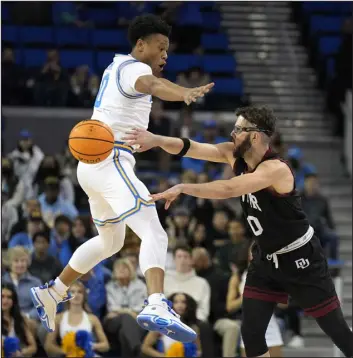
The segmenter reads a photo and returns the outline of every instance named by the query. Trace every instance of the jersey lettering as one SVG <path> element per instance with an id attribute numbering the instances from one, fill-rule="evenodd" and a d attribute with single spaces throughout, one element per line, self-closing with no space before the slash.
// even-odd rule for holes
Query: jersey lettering
<path id="1" fill-rule="evenodd" d="M 248 194 L 242 195 L 242 201 L 245 202 L 245 199 L 248 204 L 249 204 L 251 208 L 258 210 L 262 212 L 262 211 L 258 203 L 256 196 L 250 193 Z"/>
<path id="2" fill-rule="evenodd" d="M 248 223 L 252 230 L 255 236 L 258 236 L 262 234 L 263 233 L 263 229 L 259 221 L 256 217 L 252 216 L 248 216 L 247 219 Z"/>

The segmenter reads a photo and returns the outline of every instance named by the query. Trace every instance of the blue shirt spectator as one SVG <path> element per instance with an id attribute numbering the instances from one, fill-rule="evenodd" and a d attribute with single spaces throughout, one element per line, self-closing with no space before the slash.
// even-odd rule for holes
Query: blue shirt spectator
<path id="1" fill-rule="evenodd" d="M 38 199 L 40 203 L 41 207 L 42 214 L 45 222 L 51 229 L 54 225 L 54 221 L 56 216 L 60 215 L 64 215 L 68 216 L 71 220 L 75 219 L 78 215 L 78 211 L 76 207 L 71 203 L 61 198 L 59 194 L 60 192 L 60 183 L 58 178 L 54 177 L 49 177 L 45 179 L 45 186 L 44 193 L 40 195 Z"/>
<path id="2" fill-rule="evenodd" d="M 15 287 L 18 295 L 20 308 L 22 312 L 28 316 L 29 318 L 36 319 L 38 318 L 36 309 L 33 304 L 30 294 L 30 288 L 36 286 L 40 286 L 42 283 L 40 279 L 31 275 L 28 271 L 30 260 L 30 255 L 28 251 L 24 247 L 19 246 L 9 249 L 9 272 L 5 272 L 2 277 L 2 281 L 8 283 L 12 283 Z"/>
<path id="3" fill-rule="evenodd" d="M 304 189 L 304 185 L 305 177 L 306 175 L 316 173 L 316 169 L 312 164 L 303 162 L 303 154 L 301 149 L 297 147 L 292 147 L 288 149 L 287 157 L 292 169 L 294 174 L 296 187 L 299 191 Z"/>
<path id="4" fill-rule="evenodd" d="M 203 133 L 195 136 L 195 137 L 191 139 L 201 143 L 219 144 L 228 140 L 224 137 L 218 135 L 218 130 L 216 121 L 212 120 L 209 120 L 203 123 Z M 191 170 L 197 173 L 205 172 L 206 166 L 206 161 L 191 158 L 183 157 L 182 160 L 182 166 L 183 170 Z M 210 177 L 215 178 L 219 175 L 219 171 L 214 169 L 209 173 Z"/>
<path id="5" fill-rule="evenodd" d="M 12 236 L 7 247 L 11 248 L 17 246 L 23 246 L 31 252 L 33 251 L 33 244 L 32 239 L 35 234 L 40 231 L 44 230 L 45 226 L 40 212 L 34 211 L 28 218 L 26 225 L 26 230 L 18 233 Z"/>
<path id="6" fill-rule="evenodd" d="M 87 298 L 88 304 L 93 314 L 101 318 L 103 314 L 103 310 L 106 304 L 106 290 L 105 285 L 111 277 L 111 273 L 101 262 L 85 275 L 81 277 L 81 279 L 85 286 L 87 290 Z"/>

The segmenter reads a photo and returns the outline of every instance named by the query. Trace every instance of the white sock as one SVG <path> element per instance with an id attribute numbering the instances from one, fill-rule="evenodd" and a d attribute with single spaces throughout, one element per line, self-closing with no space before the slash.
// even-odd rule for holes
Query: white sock
<path id="1" fill-rule="evenodd" d="M 59 278 L 58 276 L 55 280 L 55 285 L 54 283 L 55 289 L 60 295 L 65 296 L 66 296 L 67 292 L 69 288 L 69 287 L 64 284 Z"/>
<path id="2" fill-rule="evenodd" d="M 151 304 L 160 304 L 162 299 L 165 299 L 165 295 L 162 293 L 153 293 L 155 294 L 151 294 L 148 298 L 148 303 Z"/>

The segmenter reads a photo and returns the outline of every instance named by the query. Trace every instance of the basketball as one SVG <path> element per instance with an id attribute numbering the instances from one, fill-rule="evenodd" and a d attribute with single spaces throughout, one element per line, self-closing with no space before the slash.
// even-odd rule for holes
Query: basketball
<path id="1" fill-rule="evenodd" d="M 110 127 L 101 121 L 95 120 L 85 120 L 80 122 L 71 130 L 68 143 L 71 154 L 78 160 L 87 164 L 96 164 L 106 159 L 110 154 L 114 146 L 114 136 Z"/>

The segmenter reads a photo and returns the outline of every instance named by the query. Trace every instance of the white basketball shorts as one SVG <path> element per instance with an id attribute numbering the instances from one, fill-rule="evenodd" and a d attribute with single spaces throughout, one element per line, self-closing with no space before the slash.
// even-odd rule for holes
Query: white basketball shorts
<path id="1" fill-rule="evenodd" d="M 115 142 L 114 148 L 109 157 L 102 162 L 97 164 L 86 164 L 79 161 L 77 172 L 78 182 L 89 198 L 90 209 L 95 225 L 100 227 L 109 224 L 117 223 L 138 212 L 144 206 L 154 206 L 154 203 L 149 203 L 149 192 L 147 188 L 135 175 L 134 168 L 136 162 L 133 154 L 133 149 L 129 146 L 125 145 L 121 142 Z"/>

